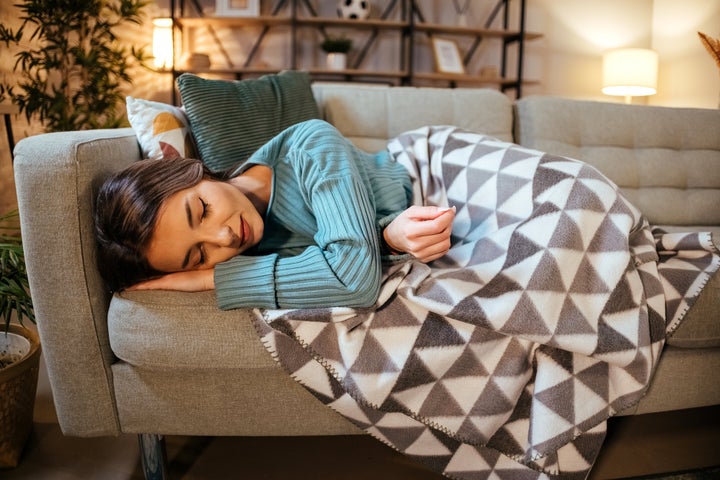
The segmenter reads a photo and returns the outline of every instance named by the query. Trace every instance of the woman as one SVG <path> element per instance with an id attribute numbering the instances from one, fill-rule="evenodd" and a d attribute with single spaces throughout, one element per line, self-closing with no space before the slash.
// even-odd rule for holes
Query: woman
<path id="1" fill-rule="evenodd" d="M 111 289 L 160 289 L 194 291 L 215 289 L 219 306 L 224 309 L 247 307 L 274 308 L 305 308 L 321 306 L 367 307 L 375 303 L 380 288 L 381 259 L 393 260 L 406 253 L 426 263 L 448 252 L 454 211 L 435 207 L 409 207 L 411 188 L 408 173 L 385 152 L 372 155 L 357 149 L 330 124 L 313 119 L 289 128 L 267 143 L 234 171 L 222 176 L 212 174 L 197 160 L 139 162 L 107 180 L 99 193 L 96 208 L 99 268 Z"/>

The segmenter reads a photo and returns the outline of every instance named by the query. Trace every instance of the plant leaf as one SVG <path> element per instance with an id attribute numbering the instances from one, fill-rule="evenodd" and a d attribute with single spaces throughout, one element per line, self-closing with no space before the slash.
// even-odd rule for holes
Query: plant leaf
<path id="1" fill-rule="evenodd" d="M 698 32 L 701 42 L 711 56 L 714 60 L 718 68 L 720 68 L 720 40 L 711 37 L 701 32 Z"/>

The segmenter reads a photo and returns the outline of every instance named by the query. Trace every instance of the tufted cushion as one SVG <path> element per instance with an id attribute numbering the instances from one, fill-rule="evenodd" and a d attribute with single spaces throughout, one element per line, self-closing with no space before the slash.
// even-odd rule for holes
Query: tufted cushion
<path id="1" fill-rule="evenodd" d="M 652 107 L 545 97 L 527 97 L 517 101 L 516 141 L 524 146 L 579 159 L 594 165 L 618 185 L 629 199 L 642 210 L 653 225 L 720 225 L 720 149 L 720 111 L 707 109 Z"/>
<path id="2" fill-rule="evenodd" d="M 403 132 L 428 125 L 452 125 L 498 138 L 505 141 L 512 141 L 513 110 L 511 100 L 499 91 L 490 89 L 457 89 L 422 87 L 394 87 L 379 85 L 365 85 L 330 83 L 315 83 L 312 88 L 325 119 L 338 128 L 340 132 L 358 146 L 368 151 L 378 151 L 385 148 L 387 140 Z"/>

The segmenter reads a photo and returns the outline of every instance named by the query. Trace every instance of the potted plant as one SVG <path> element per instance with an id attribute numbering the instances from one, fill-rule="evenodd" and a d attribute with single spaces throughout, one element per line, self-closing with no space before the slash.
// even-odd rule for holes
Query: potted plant
<path id="1" fill-rule="evenodd" d="M 15 56 L 13 71 L 20 77 L 17 82 L 0 83 L 0 97 L 7 96 L 25 115 L 27 119 L 36 118 L 50 131 L 65 131 L 126 126 L 123 88 L 131 82 L 131 67 L 136 63 L 145 65 L 146 57 L 144 49 L 127 48 L 117 40 L 118 32 L 130 23 L 142 24 L 142 9 L 148 4 L 145 0 L 79 0 L 72 2 L 65 0 L 22 0 L 13 5 L 19 10 L 20 27 L 12 28 L 0 24 L 0 44 Z"/>
<path id="2" fill-rule="evenodd" d="M 29 291 L 28 279 L 25 266 L 23 248 L 17 220 L 18 216 L 17 211 L 0 215 L 0 317 L 2 328 L 0 328 L 0 426 L 0 468 L 16 467 L 22 451 L 32 429 L 32 424 L 41 350 L 38 336 L 36 332 L 27 328 L 22 324 L 25 318 L 35 323 L 34 309 Z"/>
<path id="3" fill-rule="evenodd" d="M 333 36 L 327 35 L 321 44 L 321 49 L 327 53 L 326 61 L 327 67 L 332 70 L 342 70 L 346 68 L 347 62 L 347 54 L 352 46 L 352 40 L 344 35 L 338 36 Z"/>

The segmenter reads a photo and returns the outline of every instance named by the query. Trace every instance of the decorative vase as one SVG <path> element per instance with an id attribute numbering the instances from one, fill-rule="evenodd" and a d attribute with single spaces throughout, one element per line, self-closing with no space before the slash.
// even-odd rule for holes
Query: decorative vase
<path id="1" fill-rule="evenodd" d="M 342 70 L 346 69 L 347 61 L 347 54 L 343 53 L 328 53 L 326 59 L 326 65 L 329 70 Z"/>
<path id="2" fill-rule="evenodd" d="M 0 426 L 0 468 L 16 467 L 26 442 L 31 432 L 33 423 L 33 414 L 38 377 L 41 350 L 38 336 L 35 332 L 18 325 L 10 325 L 7 337 L 4 332 L 0 332 L 0 348 L 7 344 L 9 349 L 14 349 L 17 344 L 25 344 L 26 350 L 21 359 L 0 370 Z"/>

